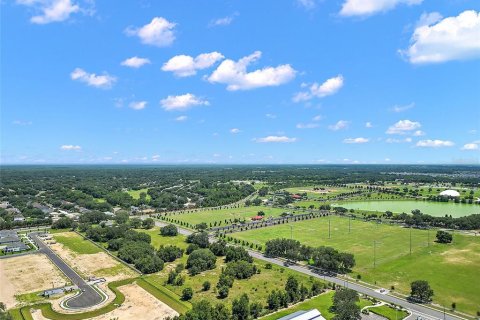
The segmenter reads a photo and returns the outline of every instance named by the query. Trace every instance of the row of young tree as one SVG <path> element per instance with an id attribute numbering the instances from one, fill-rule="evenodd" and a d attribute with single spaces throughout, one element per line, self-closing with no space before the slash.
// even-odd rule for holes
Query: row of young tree
<path id="1" fill-rule="evenodd" d="M 475 230 L 480 229 L 480 214 L 474 214 L 466 216 L 456 218 L 451 216 L 446 215 L 443 217 L 437 217 L 426 214 L 424 214 L 418 210 L 413 210 L 411 215 L 404 213 L 392 216 L 391 219 L 401 221 L 408 225 L 418 227 L 437 227 L 453 229 L 466 230 Z"/>
<path id="2" fill-rule="evenodd" d="M 273 239 L 266 242 L 265 249 L 265 255 L 268 257 L 282 257 L 294 262 L 301 260 L 308 261 L 315 267 L 327 272 L 342 273 L 350 272 L 355 265 L 355 259 L 353 254 L 339 251 L 333 248 L 325 246 L 316 247 L 316 248 L 305 245 L 301 245 L 299 241 L 291 239 L 280 238 L 282 239 Z"/>

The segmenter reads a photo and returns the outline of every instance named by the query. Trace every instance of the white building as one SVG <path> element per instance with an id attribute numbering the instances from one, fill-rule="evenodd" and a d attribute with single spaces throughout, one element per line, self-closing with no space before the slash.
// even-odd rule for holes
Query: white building
<path id="1" fill-rule="evenodd" d="M 458 191 L 454 190 L 445 190 L 440 193 L 440 196 L 450 197 L 452 198 L 456 198 L 460 197 L 460 193 Z"/>

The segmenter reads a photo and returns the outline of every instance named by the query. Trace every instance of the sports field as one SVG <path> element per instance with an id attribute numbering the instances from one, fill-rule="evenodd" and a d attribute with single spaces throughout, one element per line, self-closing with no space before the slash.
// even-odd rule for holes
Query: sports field
<path id="1" fill-rule="evenodd" d="M 456 302 L 458 310 L 473 314 L 477 312 L 480 304 L 478 268 L 480 264 L 480 237 L 454 234 L 454 243 L 450 245 L 434 243 L 435 231 L 418 230 L 379 224 L 352 219 L 349 233 L 349 218 L 331 217 L 330 238 L 329 237 L 329 217 L 320 218 L 242 232 L 232 234 L 233 237 L 253 243 L 263 244 L 270 239 L 285 237 L 290 238 L 292 233 L 294 239 L 311 246 L 327 245 L 354 254 L 357 263 L 352 276 L 361 275 L 362 280 L 388 288 L 393 285 L 397 291 L 408 294 L 410 282 L 420 279 L 428 280 L 435 292 L 434 301 L 449 306 L 452 302 Z M 410 256 L 410 233 L 412 252 Z M 375 269 L 374 266 L 374 250 L 375 252 Z M 427 246 L 427 238 L 431 239 Z"/>
<path id="2" fill-rule="evenodd" d="M 212 223 L 212 226 L 215 222 L 225 224 L 227 219 L 227 224 L 231 224 L 230 219 L 232 222 L 236 219 L 245 219 L 249 221 L 251 217 L 256 216 L 260 210 L 265 213 L 265 218 L 272 216 L 277 217 L 281 215 L 281 213 L 290 210 L 276 208 L 272 208 L 261 206 L 251 206 L 249 207 L 245 207 L 224 209 L 212 210 L 198 211 L 191 213 L 180 214 L 169 216 L 169 218 L 189 223 L 195 225 L 204 222 L 208 224 Z"/>

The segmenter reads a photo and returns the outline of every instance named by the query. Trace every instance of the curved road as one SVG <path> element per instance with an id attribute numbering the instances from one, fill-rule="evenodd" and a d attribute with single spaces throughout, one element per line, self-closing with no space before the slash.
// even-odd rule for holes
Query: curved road
<path id="1" fill-rule="evenodd" d="M 420 316 L 424 319 L 436 319 L 453 320 L 466 319 L 450 313 L 445 313 L 425 306 L 421 304 L 412 303 L 404 299 L 399 298 L 390 294 L 382 294 L 370 288 L 360 285 L 355 282 L 346 281 L 346 280 L 317 273 L 306 267 L 298 265 L 292 265 L 288 267 L 301 273 L 340 285 L 345 286 L 358 292 L 386 302 L 398 305 L 412 312 L 412 315 L 407 318 L 410 319 L 415 319 Z M 249 254 L 254 258 L 278 265 L 284 266 L 284 261 L 276 258 L 268 258 L 256 251 L 248 250 Z M 176 226 L 180 234 L 187 235 L 193 233 L 193 231 Z M 161 227 L 167 225 L 168 223 L 161 222 L 156 220 L 155 225 Z M 213 242 L 217 240 L 212 237 Z"/>
<path id="2" fill-rule="evenodd" d="M 64 303 L 68 308 L 77 309 L 81 309 L 94 306 L 102 302 L 103 298 L 92 286 L 88 285 L 84 279 L 82 278 L 43 242 L 38 236 L 36 232 L 28 234 L 39 248 L 38 253 L 44 253 L 71 281 L 75 285 L 81 290 L 80 294 L 69 299 Z"/>

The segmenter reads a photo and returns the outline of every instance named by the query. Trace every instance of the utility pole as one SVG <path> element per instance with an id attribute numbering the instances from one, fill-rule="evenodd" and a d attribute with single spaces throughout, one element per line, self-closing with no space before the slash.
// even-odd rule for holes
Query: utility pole
<path id="1" fill-rule="evenodd" d="M 331 217 L 329 213 L 329 239 L 331 238 L 331 218 L 330 217 Z"/>
<path id="2" fill-rule="evenodd" d="M 374 270 L 376 267 L 376 240 L 374 240 Z"/>
<path id="3" fill-rule="evenodd" d="M 293 240 L 293 227 L 294 226 L 290 225 L 291 233 L 291 240 Z"/>
<path id="4" fill-rule="evenodd" d="M 352 215 L 350 213 L 349 218 L 349 234 L 351 231 L 351 219 Z"/>
<path id="5" fill-rule="evenodd" d="M 410 227 L 410 256 L 412 252 L 412 227 Z"/>
<path id="6" fill-rule="evenodd" d="M 430 243 L 429 236 L 429 230 L 430 230 L 428 227 L 427 232 L 427 246 L 428 248 Z"/>

